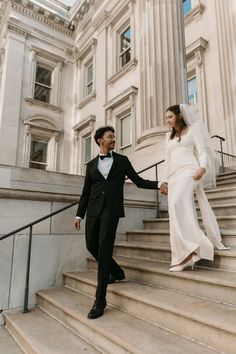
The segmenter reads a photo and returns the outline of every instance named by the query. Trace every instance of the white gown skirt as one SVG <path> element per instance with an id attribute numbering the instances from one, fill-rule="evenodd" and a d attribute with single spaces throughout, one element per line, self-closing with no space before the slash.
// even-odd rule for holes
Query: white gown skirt
<path id="1" fill-rule="evenodd" d="M 169 178 L 168 185 L 168 202 L 170 226 L 170 238 L 172 258 L 171 262 L 171 266 L 177 265 L 184 261 L 193 251 L 202 258 L 210 260 L 213 260 L 214 256 L 214 248 L 213 243 L 217 243 L 219 239 L 221 239 L 219 230 L 216 219 L 207 199 L 201 183 L 193 180 L 193 176 L 196 171 L 196 167 L 180 169 Z M 209 226 L 207 232 L 208 238 L 200 228 L 198 222 L 194 200 L 194 189 L 196 192 L 201 210 L 201 214 L 204 213 L 204 224 Z"/>

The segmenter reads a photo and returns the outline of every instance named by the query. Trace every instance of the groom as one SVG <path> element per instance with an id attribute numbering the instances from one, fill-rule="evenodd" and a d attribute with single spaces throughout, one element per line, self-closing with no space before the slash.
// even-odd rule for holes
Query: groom
<path id="1" fill-rule="evenodd" d="M 83 219 L 86 212 L 86 222 L 85 226 L 86 244 L 88 250 L 98 262 L 98 280 L 96 292 L 96 299 L 93 306 L 88 314 L 88 318 L 93 319 L 97 318 L 103 315 L 106 304 L 106 295 L 107 285 L 116 281 L 125 279 L 125 275 L 122 269 L 115 261 L 112 257 L 113 249 L 118 222 L 120 217 L 124 217 L 123 192 L 124 181 L 126 176 L 140 188 L 151 189 L 158 189 L 158 181 L 144 180 L 136 173 L 127 157 L 113 152 L 115 145 L 115 132 L 113 127 L 109 126 L 105 126 L 98 129 L 95 133 L 94 139 L 100 148 L 100 152 L 98 156 L 93 159 L 87 164 L 86 175 L 83 189 L 75 220 L 75 227 L 79 230 L 81 226 L 81 219 Z"/>

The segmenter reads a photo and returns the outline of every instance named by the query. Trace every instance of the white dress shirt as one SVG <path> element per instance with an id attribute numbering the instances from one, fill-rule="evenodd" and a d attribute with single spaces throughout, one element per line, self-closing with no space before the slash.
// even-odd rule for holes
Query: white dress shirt
<path id="1" fill-rule="evenodd" d="M 99 171 L 103 176 L 106 180 L 107 178 L 109 173 L 112 165 L 113 164 L 113 160 L 112 151 L 110 151 L 111 157 L 104 158 L 102 161 L 99 157 L 97 167 Z M 104 155 L 100 153 L 99 156 L 103 156 Z"/>

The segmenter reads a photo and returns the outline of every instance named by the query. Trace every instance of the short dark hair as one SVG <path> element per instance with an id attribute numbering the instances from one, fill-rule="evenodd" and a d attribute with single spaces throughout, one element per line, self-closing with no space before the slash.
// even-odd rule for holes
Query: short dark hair
<path id="1" fill-rule="evenodd" d="M 98 139 L 101 139 L 103 136 L 107 131 L 111 131 L 111 132 L 115 133 L 115 129 L 111 126 L 103 126 L 105 127 L 101 127 L 97 129 L 94 136 L 95 142 L 96 142 L 98 146 L 100 146 L 98 142 Z"/>

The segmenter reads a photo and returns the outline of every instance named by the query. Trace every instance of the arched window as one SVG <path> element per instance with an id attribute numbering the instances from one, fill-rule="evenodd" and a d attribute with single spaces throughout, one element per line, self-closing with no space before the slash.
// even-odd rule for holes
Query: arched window
<path id="1" fill-rule="evenodd" d="M 57 157 L 58 143 L 61 131 L 47 118 L 43 117 L 34 117 L 24 121 L 25 126 L 24 149 L 24 167 L 34 168 L 44 170 L 56 171 L 57 167 Z"/>

